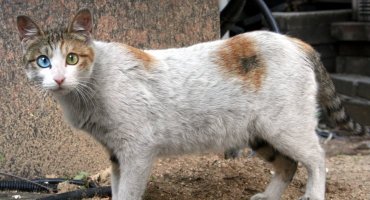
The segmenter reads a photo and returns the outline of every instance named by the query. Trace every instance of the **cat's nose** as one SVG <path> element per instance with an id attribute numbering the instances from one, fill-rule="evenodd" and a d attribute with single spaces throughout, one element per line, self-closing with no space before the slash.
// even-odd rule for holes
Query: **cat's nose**
<path id="1" fill-rule="evenodd" d="M 65 78 L 66 77 L 61 77 L 59 78 L 54 78 L 54 80 L 59 86 L 64 82 Z"/>

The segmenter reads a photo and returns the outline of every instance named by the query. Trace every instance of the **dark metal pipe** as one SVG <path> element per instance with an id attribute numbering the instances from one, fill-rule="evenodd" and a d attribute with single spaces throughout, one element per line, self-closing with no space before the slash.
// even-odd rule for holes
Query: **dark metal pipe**
<path id="1" fill-rule="evenodd" d="M 221 10 L 220 17 L 220 22 L 221 36 L 223 36 L 237 21 L 242 12 L 244 7 L 246 3 L 246 0 L 230 0 L 230 1 L 222 11 Z"/>
<path id="2" fill-rule="evenodd" d="M 280 33 L 280 31 L 277 24 L 270 11 L 266 4 L 263 0 L 254 0 L 254 1 L 258 6 L 265 19 L 269 26 L 272 32 Z"/>

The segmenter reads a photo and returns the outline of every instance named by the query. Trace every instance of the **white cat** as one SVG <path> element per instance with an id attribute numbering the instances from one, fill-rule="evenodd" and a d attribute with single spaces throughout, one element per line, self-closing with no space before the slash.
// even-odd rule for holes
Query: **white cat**
<path id="1" fill-rule="evenodd" d="M 341 127 L 354 130 L 358 134 L 365 134 L 365 129 L 347 116 L 340 101 L 335 92 L 333 84 L 321 63 L 317 54 L 309 45 L 297 39 L 264 31 L 246 33 L 229 39 L 203 43 L 185 48 L 143 51 L 123 44 L 94 41 L 91 37 L 92 27 L 92 16 L 88 10 L 84 9 L 78 13 L 65 31 L 52 30 L 44 33 L 29 17 L 19 16 L 17 20 L 24 56 L 24 65 L 29 78 L 38 82 L 41 87 L 51 92 L 61 105 L 66 119 L 73 127 L 84 130 L 93 136 L 105 147 L 112 157 L 112 187 L 113 199 L 137 200 L 142 198 L 155 157 L 213 150 L 218 151 L 235 147 L 250 147 L 274 165 L 276 173 L 264 192 L 254 195 L 251 200 L 266 200 L 279 199 L 294 175 L 297 167 L 297 162 L 301 162 L 308 170 L 307 188 L 302 200 L 323 200 L 325 196 L 325 161 L 324 152 L 315 133 L 318 101 L 331 118 Z"/>

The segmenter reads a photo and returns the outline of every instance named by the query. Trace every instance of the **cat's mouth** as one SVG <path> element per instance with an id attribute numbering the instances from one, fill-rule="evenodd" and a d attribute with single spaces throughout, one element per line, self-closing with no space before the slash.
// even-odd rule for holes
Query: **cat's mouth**
<path id="1" fill-rule="evenodd" d="M 51 89 L 50 90 L 52 93 L 64 95 L 69 93 L 71 90 L 68 88 L 62 86 L 58 86 L 58 87 Z"/>
<path id="2" fill-rule="evenodd" d="M 49 92 L 53 94 L 62 95 L 63 95 L 67 94 L 76 89 L 77 89 L 75 85 L 67 82 L 65 82 L 61 84 L 54 84 L 56 83 L 48 84 L 44 84 L 43 87 L 45 89 Z"/>
<path id="3" fill-rule="evenodd" d="M 53 91 L 57 92 L 65 90 L 65 88 L 59 87 L 53 90 Z"/>

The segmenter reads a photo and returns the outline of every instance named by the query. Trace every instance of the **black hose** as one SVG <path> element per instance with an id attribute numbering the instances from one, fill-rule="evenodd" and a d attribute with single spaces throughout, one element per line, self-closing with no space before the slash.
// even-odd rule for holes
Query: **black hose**
<path id="1" fill-rule="evenodd" d="M 32 185 L 35 185 L 46 190 L 50 193 L 51 193 L 55 192 L 50 188 L 45 186 L 45 185 L 34 182 L 25 178 L 24 178 L 14 175 L 8 173 L 0 172 L 0 175 L 7 176 L 18 179 L 22 182 L 23 182 L 23 184 L 17 183 L 12 184 L 8 184 L 9 187 L 16 187 L 17 185 L 21 188 L 24 188 L 20 186 L 27 183 L 28 186 L 23 186 L 25 187 L 32 188 L 31 184 Z M 2 189 L 6 189 L 5 186 L 6 185 L 4 182 L 4 188 Z"/>
<path id="2" fill-rule="evenodd" d="M 85 198 L 90 198 L 97 197 L 102 198 L 111 197 L 111 188 L 110 186 L 106 186 L 104 187 L 92 188 L 80 190 L 73 191 L 59 194 L 57 194 L 45 197 L 39 198 L 36 200 L 79 200 Z"/>
<path id="3" fill-rule="evenodd" d="M 61 178 L 49 178 L 45 179 L 35 179 L 29 182 L 22 180 L 12 181 L 8 180 L 0 181 L 0 191 L 3 190 L 15 190 L 27 192 L 50 192 L 51 189 L 55 193 L 57 190 L 57 184 L 68 181 L 68 183 L 76 185 L 82 186 L 86 185 L 86 181 L 80 180 L 73 180 Z M 94 188 L 96 185 L 92 183 L 89 183 L 88 187 Z"/>
<path id="4" fill-rule="evenodd" d="M 38 185 L 23 181 L 0 181 L 0 190 L 15 190 L 27 192 L 49 192 L 49 190 L 45 188 L 46 186 L 44 185 L 45 187 L 42 187 Z M 57 189 L 55 188 L 49 188 L 52 189 L 54 191 Z"/>
<path id="5" fill-rule="evenodd" d="M 280 31 L 276 22 L 271 13 L 269 9 L 263 0 L 254 0 L 255 2 L 258 6 L 265 19 L 269 26 L 272 32 L 280 33 Z"/>
<path id="6" fill-rule="evenodd" d="M 44 179 L 36 179 L 32 180 L 32 182 L 36 182 L 37 183 L 46 185 L 47 184 L 59 184 L 59 183 L 68 181 L 68 183 L 76 185 L 78 185 L 82 186 L 86 184 L 86 181 L 82 180 L 77 180 L 61 178 L 48 178 Z"/>

